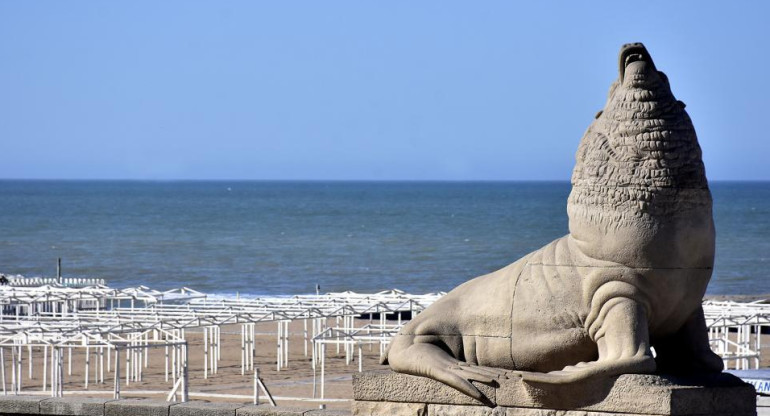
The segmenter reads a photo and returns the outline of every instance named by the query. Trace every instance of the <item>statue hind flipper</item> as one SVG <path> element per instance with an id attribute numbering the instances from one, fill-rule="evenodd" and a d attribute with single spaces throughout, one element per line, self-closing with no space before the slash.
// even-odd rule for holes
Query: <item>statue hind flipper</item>
<path id="1" fill-rule="evenodd" d="M 426 338 L 425 341 L 430 341 L 435 337 L 429 336 L 399 334 L 393 338 L 385 358 L 393 369 L 398 372 L 419 376 L 428 377 L 441 382 L 473 398 L 486 405 L 492 406 L 492 402 L 470 381 L 475 381 L 491 385 L 497 379 L 506 377 L 504 370 L 468 364 L 453 357 L 438 345 L 427 342 L 421 342 L 420 338 Z"/>

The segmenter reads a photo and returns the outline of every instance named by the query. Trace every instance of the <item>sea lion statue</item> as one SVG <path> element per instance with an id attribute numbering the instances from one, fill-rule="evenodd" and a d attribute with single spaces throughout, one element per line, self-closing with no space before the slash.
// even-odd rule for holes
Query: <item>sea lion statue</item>
<path id="1" fill-rule="evenodd" d="M 715 247 L 712 202 L 696 135 L 684 104 L 673 96 L 666 75 L 657 70 L 646 48 L 640 43 L 623 45 L 619 55 L 619 78 L 612 84 L 604 110 L 599 112 L 579 143 L 567 207 L 570 233 L 500 270 L 463 283 L 414 318 L 393 339 L 383 359 L 394 371 L 433 378 L 483 402 L 485 398 L 470 380 L 491 384 L 496 378 L 520 376 L 529 383 L 572 383 L 595 377 L 608 377 L 628 373 L 669 373 L 720 372 L 723 368 L 722 360 L 710 350 L 701 302 L 712 272 Z"/>

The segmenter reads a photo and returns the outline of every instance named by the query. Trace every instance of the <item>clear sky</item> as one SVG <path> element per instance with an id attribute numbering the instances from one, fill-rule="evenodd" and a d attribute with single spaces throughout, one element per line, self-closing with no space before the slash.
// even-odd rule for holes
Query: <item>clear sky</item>
<path id="1" fill-rule="evenodd" d="M 0 178 L 160 179 L 569 180 L 579 138 L 605 101 L 608 88 L 617 75 L 617 52 L 622 43 L 644 41 L 659 68 L 669 75 L 675 95 L 687 104 L 703 149 L 709 178 L 770 180 L 770 75 L 770 22 L 770 2 L 649 1 L 637 2 L 518 2 L 210 1 L 129 1 L 120 2 L 0 1 Z"/>

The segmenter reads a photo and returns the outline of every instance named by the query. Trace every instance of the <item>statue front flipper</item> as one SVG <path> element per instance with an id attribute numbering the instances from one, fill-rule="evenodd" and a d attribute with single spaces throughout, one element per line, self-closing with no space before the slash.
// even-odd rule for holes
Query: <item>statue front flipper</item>
<path id="1" fill-rule="evenodd" d="M 494 383 L 497 378 L 506 378 L 505 370 L 475 365 L 456 359 L 439 346 L 434 343 L 437 337 L 428 335 L 413 335 L 399 334 L 394 337 L 387 352 L 387 360 L 393 370 L 398 372 L 430 378 L 442 382 L 475 399 L 487 405 L 492 405 L 491 401 L 480 392 L 470 381 L 476 381 L 487 384 Z M 462 337 L 458 336 L 456 341 L 461 343 Z M 441 337 L 445 343 L 448 337 Z M 454 346 L 462 349 L 461 345 Z"/>
<path id="2" fill-rule="evenodd" d="M 598 357 L 597 361 L 582 362 L 566 367 L 561 370 L 544 373 L 520 371 L 515 373 L 520 375 L 525 381 L 554 384 L 564 384 L 577 382 L 598 376 L 609 377 L 629 373 L 653 373 L 656 369 L 656 363 L 651 353 L 647 317 L 644 306 L 631 298 L 619 297 L 608 301 L 602 306 L 597 319 L 599 327 L 591 331 L 598 348 Z"/>

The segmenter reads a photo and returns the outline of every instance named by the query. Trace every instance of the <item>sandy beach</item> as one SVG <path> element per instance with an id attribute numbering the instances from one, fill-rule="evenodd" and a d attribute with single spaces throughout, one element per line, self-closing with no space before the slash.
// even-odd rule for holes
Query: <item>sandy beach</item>
<path id="1" fill-rule="evenodd" d="M 240 325 L 223 326 L 221 335 L 222 349 L 217 374 L 210 374 L 204 379 L 204 343 L 202 331 L 188 330 L 186 336 L 189 344 L 189 391 L 191 400 L 224 401 L 250 403 L 252 399 L 225 397 L 220 395 L 244 395 L 250 397 L 253 393 L 253 373 L 241 374 Z M 313 398 L 313 375 L 311 355 L 305 356 L 302 338 L 302 322 L 293 322 L 290 327 L 289 366 L 276 371 L 276 324 L 261 324 L 256 327 L 255 347 L 256 351 L 254 362 L 259 369 L 261 378 L 274 397 Z M 327 346 L 325 369 L 325 401 L 277 400 L 279 405 L 286 406 L 316 407 L 323 403 L 329 408 L 348 408 L 352 394 L 352 374 L 358 370 L 357 356 L 348 366 L 345 362 L 344 351 L 337 355 L 334 346 Z M 165 382 L 164 350 L 160 348 L 151 351 L 147 367 L 143 371 L 143 381 L 125 383 L 125 362 L 122 363 L 121 397 L 148 397 L 165 399 L 172 387 L 171 381 Z M 84 371 L 85 353 L 83 349 L 72 349 L 72 375 L 67 374 L 67 359 L 65 355 L 64 395 L 103 397 L 112 395 L 114 373 L 105 373 L 105 383 L 95 383 L 92 375 L 89 383 L 88 390 L 84 390 Z M 29 379 L 27 356 L 25 349 L 22 370 L 22 395 L 42 391 L 42 349 L 36 348 L 33 352 L 33 378 Z M 379 348 L 364 346 L 363 351 L 363 369 L 385 368 L 379 365 Z M 10 389 L 11 372 L 9 360 L 10 354 L 6 348 L 6 385 Z M 92 354 L 91 374 L 96 360 Z M 362 326 L 364 321 L 358 321 L 355 326 Z M 206 397 L 199 394 L 212 395 Z M 320 379 L 320 369 L 317 374 Z"/>

